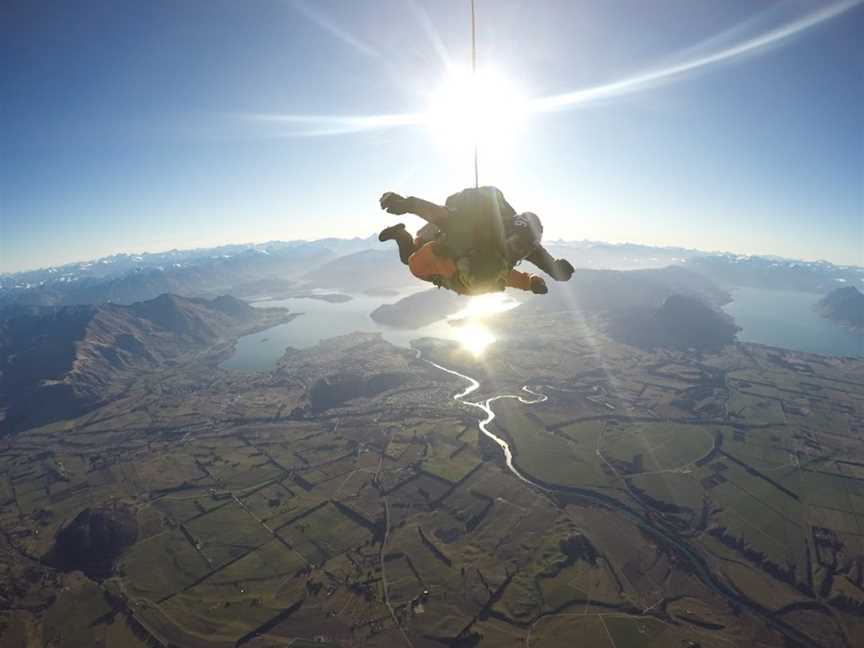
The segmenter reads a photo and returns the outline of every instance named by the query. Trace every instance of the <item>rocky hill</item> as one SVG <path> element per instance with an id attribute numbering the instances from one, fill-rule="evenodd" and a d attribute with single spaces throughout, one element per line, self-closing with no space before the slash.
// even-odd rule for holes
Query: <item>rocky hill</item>
<path id="1" fill-rule="evenodd" d="M 336 407 L 357 398 L 370 398 L 390 390 L 411 388 L 419 382 L 414 352 L 394 346 L 386 342 L 379 333 L 355 333 L 350 335 L 330 338 L 311 348 L 302 350 L 289 349 L 279 362 L 273 373 L 276 378 L 288 379 L 303 384 L 308 392 L 303 408 L 309 413 L 316 413 Z"/>
<path id="2" fill-rule="evenodd" d="M 78 415 L 114 397 L 137 375 L 180 360 L 186 355 L 283 320 L 286 312 L 279 309 L 255 309 L 232 297 L 221 297 L 211 300 L 191 299 L 164 294 L 155 299 L 126 306 L 111 304 L 95 306 L 43 307 L 16 307 L 0 323 L 0 399 L 8 405 L 4 429 L 11 430 Z"/>
<path id="3" fill-rule="evenodd" d="M 864 295 L 855 286 L 847 286 L 833 291 L 818 302 L 817 307 L 820 313 L 825 317 L 856 332 L 864 333 Z"/>
<path id="4" fill-rule="evenodd" d="M 381 324 L 397 328 L 416 329 L 440 320 L 443 316 L 457 311 L 468 303 L 469 298 L 447 290 L 434 288 L 429 290 L 413 294 L 400 300 L 394 304 L 384 304 L 375 309 L 370 315 L 373 320 Z"/>
<path id="5" fill-rule="evenodd" d="M 681 295 L 670 295 L 659 308 L 636 308 L 614 314 L 610 322 L 610 333 L 613 338 L 631 345 L 647 349 L 662 347 L 680 349 L 717 350 L 734 341 L 738 328 L 730 316 L 713 308 L 697 297 Z"/>
<path id="6" fill-rule="evenodd" d="M 134 509 L 121 505 L 87 508 L 82 511 L 70 522 L 58 531 L 53 548 L 45 558 L 46 562 L 64 571 L 80 570 L 92 578 L 105 578 L 111 575 L 114 561 L 125 549 L 136 541 L 138 536 L 138 524 Z"/>

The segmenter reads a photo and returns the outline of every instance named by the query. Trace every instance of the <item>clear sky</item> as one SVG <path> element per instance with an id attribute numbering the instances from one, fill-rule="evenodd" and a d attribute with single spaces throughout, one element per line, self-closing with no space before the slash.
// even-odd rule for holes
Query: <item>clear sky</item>
<path id="1" fill-rule="evenodd" d="M 368 235 L 393 220 L 377 209 L 377 197 L 387 189 L 437 200 L 474 183 L 470 147 L 456 145 L 424 119 L 451 65 L 470 62 L 469 0 L 280 0 L 92 1 L 4 0 L 0 13 L 0 273 L 112 254 L 266 240 Z M 497 184 L 518 210 L 535 210 L 544 220 L 547 238 L 627 241 L 864 264 L 864 6 L 859 2 L 696 0 L 477 0 L 478 67 L 491 68 L 511 91 L 479 119 L 486 129 L 479 156 L 481 184 Z"/>

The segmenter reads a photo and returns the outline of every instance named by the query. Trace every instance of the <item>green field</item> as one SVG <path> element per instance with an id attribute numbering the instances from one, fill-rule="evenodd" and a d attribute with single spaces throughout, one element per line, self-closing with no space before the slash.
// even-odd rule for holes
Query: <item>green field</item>
<path id="1" fill-rule="evenodd" d="M 600 452 L 611 462 L 626 462 L 633 466 L 624 471 L 628 474 L 635 474 L 677 470 L 687 467 L 703 457 L 711 450 L 714 444 L 713 430 L 709 427 L 676 423 L 642 423 L 617 425 L 606 429 L 600 442 Z"/>
<path id="2" fill-rule="evenodd" d="M 310 562 L 320 563 L 349 549 L 367 543 L 372 538 L 372 534 L 368 529 L 353 521 L 331 504 L 326 504 L 280 530 L 279 535 L 284 539 Z"/>
<path id="3" fill-rule="evenodd" d="M 515 463 L 529 474 L 547 482 L 569 486 L 609 486 L 609 477 L 603 469 L 603 464 L 595 452 L 598 437 L 602 434 L 606 422 L 596 421 L 568 425 L 555 433 L 540 426 L 538 419 L 529 416 L 529 407 L 504 401 L 495 405 L 497 416 L 495 424 L 512 442 L 511 449 L 514 453 Z"/>

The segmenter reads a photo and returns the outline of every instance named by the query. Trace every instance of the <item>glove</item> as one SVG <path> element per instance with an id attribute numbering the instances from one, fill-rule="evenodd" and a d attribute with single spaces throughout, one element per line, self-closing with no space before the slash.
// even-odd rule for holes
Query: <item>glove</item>
<path id="1" fill-rule="evenodd" d="M 565 259 L 557 259 L 555 262 L 555 273 L 554 278 L 559 281 L 566 281 L 570 279 L 574 271 L 574 268 L 570 262 Z"/>
<path id="2" fill-rule="evenodd" d="M 398 215 L 402 215 L 408 213 L 408 200 L 400 195 L 393 192 L 385 192 L 379 200 L 381 208 L 391 214 Z"/>
<path id="3" fill-rule="evenodd" d="M 548 293 L 548 288 L 545 281 L 542 277 L 536 275 L 532 275 L 530 281 L 530 288 L 532 293 L 537 294 L 544 294 Z"/>

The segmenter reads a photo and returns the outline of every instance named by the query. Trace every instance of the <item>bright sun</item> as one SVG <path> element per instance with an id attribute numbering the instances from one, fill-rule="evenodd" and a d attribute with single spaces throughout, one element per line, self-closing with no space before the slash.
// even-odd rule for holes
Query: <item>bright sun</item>
<path id="1" fill-rule="evenodd" d="M 488 347 L 496 341 L 496 337 L 485 325 L 470 320 L 469 322 L 458 327 L 457 338 L 461 347 L 476 357 L 482 356 Z"/>
<path id="2" fill-rule="evenodd" d="M 450 152 L 455 153 L 473 149 L 475 142 L 486 158 L 493 157 L 505 149 L 519 129 L 527 113 L 527 99 L 516 85 L 494 70 L 478 70 L 476 77 L 468 70 L 456 68 L 450 70 L 443 83 L 433 95 L 426 116 L 427 122 L 437 142 Z"/>
<path id="3" fill-rule="evenodd" d="M 498 339 L 493 331 L 484 324 L 484 320 L 516 307 L 521 304 L 509 295 L 501 293 L 495 293 L 486 295 L 472 297 L 466 308 L 446 318 L 456 325 L 456 337 L 462 348 L 479 358 Z"/>

